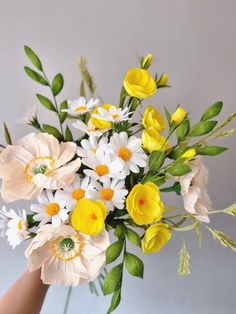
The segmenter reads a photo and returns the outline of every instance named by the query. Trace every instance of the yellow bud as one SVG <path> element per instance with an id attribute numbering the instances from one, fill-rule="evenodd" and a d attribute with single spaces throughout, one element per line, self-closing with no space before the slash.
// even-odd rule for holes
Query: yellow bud
<path id="1" fill-rule="evenodd" d="M 71 224 L 74 229 L 86 234 L 94 236 L 100 233 L 103 229 L 105 225 L 105 220 L 107 212 L 107 210 L 103 202 L 96 200 L 98 201 L 93 201 L 89 199 L 83 198 L 78 201 L 74 209 L 73 210 L 71 217 Z"/>
<path id="2" fill-rule="evenodd" d="M 154 107 L 152 106 L 148 106 L 145 111 L 143 115 L 142 123 L 145 128 L 154 127 L 157 131 L 161 132 L 162 131 L 166 128 L 166 123 L 165 121 L 158 110 Z"/>
<path id="3" fill-rule="evenodd" d="M 151 64 L 153 59 L 153 55 L 152 54 L 148 54 L 147 56 L 143 58 L 142 63 L 141 65 L 143 69 L 147 69 L 149 68 Z"/>
<path id="4" fill-rule="evenodd" d="M 171 236 L 171 232 L 169 228 L 169 225 L 164 223 L 158 223 L 149 227 L 146 231 L 144 237 L 142 241 L 142 250 L 144 254 L 155 253 L 157 252 L 170 240 Z"/>
<path id="5" fill-rule="evenodd" d="M 184 152 L 181 156 L 181 158 L 184 158 L 188 161 L 194 158 L 196 154 L 196 150 L 193 148 L 188 149 L 185 153 Z"/>
<path id="6" fill-rule="evenodd" d="M 157 87 L 164 86 L 166 86 L 168 83 L 168 75 L 165 73 L 163 73 L 159 81 L 158 82 Z"/>
<path id="7" fill-rule="evenodd" d="M 187 113 L 186 112 L 184 108 L 182 107 L 178 107 L 174 113 L 171 118 L 171 122 L 175 122 L 178 125 L 182 123 L 182 122 L 185 118 Z"/>
<path id="8" fill-rule="evenodd" d="M 153 127 L 151 127 L 144 130 L 142 136 L 142 142 L 144 149 L 150 153 L 151 153 L 156 150 L 160 150 L 165 151 L 170 148 L 169 144 L 166 140 L 166 138 L 160 135 L 160 133 Z"/>
<path id="9" fill-rule="evenodd" d="M 127 209 L 130 215 L 136 224 L 141 225 L 149 224 L 155 222 L 159 221 L 162 217 L 163 212 L 164 208 L 163 204 L 160 198 L 160 194 L 159 189 L 153 182 L 148 182 L 144 184 L 139 183 L 135 185 L 130 192 L 127 198 L 126 203 Z"/>

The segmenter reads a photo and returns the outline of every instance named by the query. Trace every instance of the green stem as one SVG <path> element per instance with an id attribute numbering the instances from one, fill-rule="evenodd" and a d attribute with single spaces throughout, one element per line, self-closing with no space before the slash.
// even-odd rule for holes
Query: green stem
<path id="1" fill-rule="evenodd" d="M 66 314 L 68 314 L 68 310 L 71 297 L 73 287 L 72 289 L 71 285 L 68 290 L 65 304 L 63 313 Z"/>

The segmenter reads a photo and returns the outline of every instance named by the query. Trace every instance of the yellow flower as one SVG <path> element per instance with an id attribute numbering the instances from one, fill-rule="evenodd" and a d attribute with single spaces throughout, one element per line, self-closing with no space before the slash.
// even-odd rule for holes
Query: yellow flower
<path id="1" fill-rule="evenodd" d="M 124 82 L 124 86 L 127 93 L 131 96 L 142 99 L 143 98 L 147 98 L 155 94 L 156 90 L 156 83 L 149 73 L 149 72 L 144 69 L 134 68 L 128 71 L 125 77 Z"/>
<path id="2" fill-rule="evenodd" d="M 196 154 L 196 150 L 194 148 L 190 148 L 181 155 L 181 158 L 184 158 L 188 161 L 194 158 Z"/>
<path id="3" fill-rule="evenodd" d="M 143 146 L 147 152 L 151 153 L 156 150 L 160 150 L 165 151 L 170 148 L 169 144 L 166 140 L 166 138 L 160 135 L 160 133 L 153 127 L 151 127 L 144 130 L 142 136 L 142 140 Z"/>
<path id="4" fill-rule="evenodd" d="M 104 204 L 100 201 L 93 201 L 89 199 L 84 198 L 80 200 L 79 200 L 76 205 L 72 213 L 71 218 L 71 225 L 72 225 L 74 229 L 86 234 L 94 236 L 98 234 L 104 229 L 106 214 L 107 214 L 107 210 Z"/>
<path id="5" fill-rule="evenodd" d="M 148 106 L 145 111 L 143 116 L 142 123 L 145 128 L 154 127 L 157 131 L 161 132 L 162 131 L 166 128 L 166 123 L 165 121 L 158 110 L 152 106 Z"/>
<path id="6" fill-rule="evenodd" d="M 153 55 L 152 54 L 148 54 L 147 56 L 143 58 L 142 63 L 142 65 L 141 63 L 143 69 L 147 69 L 149 68 L 151 64 L 153 59 Z"/>
<path id="7" fill-rule="evenodd" d="M 153 182 L 148 182 L 144 184 L 140 183 L 134 186 L 128 196 L 126 202 L 127 209 L 130 215 L 136 224 L 141 225 L 150 224 L 158 221 L 161 219 L 164 209 L 163 203 L 160 198 L 160 194 L 159 189 Z"/>
<path id="8" fill-rule="evenodd" d="M 165 73 L 163 73 L 159 81 L 158 82 L 157 87 L 162 86 L 164 86 L 168 84 L 168 75 Z"/>
<path id="9" fill-rule="evenodd" d="M 142 241 L 142 250 L 144 254 L 155 253 L 157 252 L 170 240 L 171 236 L 171 232 L 169 228 L 168 224 L 162 223 L 158 223 L 151 226 L 147 229 L 145 233 L 144 238 Z"/>
<path id="10" fill-rule="evenodd" d="M 91 117 L 90 119 L 94 127 L 96 127 L 98 129 L 104 129 L 109 128 L 111 127 L 111 123 L 107 121 L 97 118 L 93 117 L 93 114 L 99 114 L 98 108 L 100 107 L 108 111 L 112 105 L 110 104 L 104 104 L 101 106 L 99 106 L 94 109 L 91 115 Z"/>
<path id="11" fill-rule="evenodd" d="M 182 123 L 182 122 L 185 118 L 187 113 L 186 112 L 184 108 L 182 107 L 178 107 L 176 111 L 174 113 L 171 118 L 171 122 L 175 122 L 178 125 Z"/>

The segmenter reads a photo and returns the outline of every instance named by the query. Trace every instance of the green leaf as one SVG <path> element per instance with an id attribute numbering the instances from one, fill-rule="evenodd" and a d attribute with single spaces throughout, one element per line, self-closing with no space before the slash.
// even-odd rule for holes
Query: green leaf
<path id="1" fill-rule="evenodd" d="M 180 251 L 179 254 L 179 265 L 178 272 L 180 276 L 188 276 L 190 273 L 190 257 L 185 244 L 183 244 L 183 246 Z"/>
<path id="2" fill-rule="evenodd" d="M 126 230 L 123 224 L 120 224 L 116 226 L 115 233 L 114 233 L 117 238 L 122 239 L 126 236 L 125 235 Z"/>
<path id="3" fill-rule="evenodd" d="M 73 142 L 73 136 L 71 131 L 67 125 L 65 133 L 65 140 L 68 142 Z"/>
<path id="4" fill-rule="evenodd" d="M 175 182 L 172 186 L 160 189 L 161 192 L 168 192 L 166 193 L 170 192 L 174 192 L 178 195 L 181 195 L 181 186 L 179 182 Z"/>
<path id="5" fill-rule="evenodd" d="M 32 63 L 38 70 L 43 71 L 43 68 L 41 62 L 39 58 L 30 47 L 26 46 L 24 46 L 24 49 L 26 54 Z"/>
<path id="6" fill-rule="evenodd" d="M 38 94 L 36 94 L 37 97 L 41 104 L 46 108 L 51 111 L 56 112 L 57 112 L 57 111 L 55 107 L 51 101 L 52 100 L 50 100 L 46 97 L 42 95 Z"/>
<path id="7" fill-rule="evenodd" d="M 206 121 L 218 115 L 221 111 L 223 106 L 223 102 L 219 101 L 218 101 L 208 108 L 207 109 L 204 113 L 201 119 L 201 121 Z"/>
<path id="8" fill-rule="evenodd" d="M 193 224 L 182 227 L 174 227 L 173 225 L 172 229 L 174 229 L 176 231 L 182 231 L 180 232 L 185 231 L 189 231 L 195 228 L 195 227 L 198 223 L 199 222 L 194 222 Z"/>
<path id="9" fill-rule="evenodd" d="M 45 78 L 35 71 L 30 68 L 26 66 L 25 65 L 24 69 L 27 75 L 32 79 L 42 85 L 47 86 L 49 85 Z"/>
<path id="10" fill-rule="evenodd" d="M 103 285 L 103 291 L 104 295 L 107 295 L 112 293 L 120 288 L 122 275 L 123 269 L 123 265 L 121 262 L 120 264 L 111 269 L 111 270 L 106 276 Z"/>
<path id="11" fill-rule="evenodd" d="M 197 150 L 197 154 L 201 155 L 205 155 L 212 156 L 218 155 L 226 151 L 229 148 L 218 146 L 205 146 L 207 147 L 198 148 Z"/>
<path id="12" fill-rule="evenodd" d="M 190 172 L 192 171 L 190 167 L 186 165 L 182 164 L 176 164 L 178 165 L 174 165 L 168 168 L 167 167 L 167 172 L 171 174 L 173 176 L 181 176 L 185 175 Z"/>
<path id="13" fill-rule="evenodd" d="M 126 228 L 126 234 L 129 241 L 135 245 L 139 247 L 141 247 L 141 240 L 139 234 L 137 233 L 131 229 L 130 228 Z"/>
<path id="14" fill-rule="evenodd" d="M 169 126 L 171 126 L 171 115 L 167 108 L 165 107 L 164 106 L 166 116 Z"/>
<path id="15" fill-rule="evenodd" d="M 172 151 L 171 152 L 168 156 L 170 158 L 175 160 L 182 156 L 189 148 L 188 146 L 181 146 L 176 149 Z"/>
<path id="16" fill-rule="evenodd" d="M 55 127 L 45 124 L 43 124 L 43 130 L 47 133 L 52 135 L 58 139 L 60 141 L 62 141 L 63 140 L 63 136 L 62 135 Z"/>
<path id="17" fill-rule="evenodd" d="M 121 290 L 119 289 L 115 291 L 112 298 L 110 307 L 107 313 L 108 314 L 112 313 L 118 306 L 121 300 Z"/>
<path id="18" fill-rule="evenodd" d="M 165 160 L 165 152 L 161 151 L 153 151 L 150 156 L 149 159 L 149 166 L 150 170 L 157 171 L 158 171 L 163 164 Z"/>
<path id="19" fill-rule="evenodd" d="M 188 119 L 187 119 L 183 121 L 177 129 L 176 131 L 176 135 L 177 137 L 178 143 L 182 141 L 188 134 L 190 130 L 190 123 Z"/>
<path id="20" fill-rule="evenodd" d="M 138 277 L 143 278 L 144 266 L 142 261 L 136 256 L 130 253 L 126 252 L 125 255 L 125 265 L 129 273 L 134 276 Z"/>
<path id="21" fill-rule="evenodd" d="M 4 122 L 4 131 L 6 143 L 9 145 L 12 145 L 12 141 L 10 133 L 6 124 Z"/>
<path id="22" fill-rule="evenodd" d="M 217 123 L 217 121 L 203 121 L 198 123 L 191 128 L 190 133 L 189 135 L 193 137 L 200 136 L 210 133 L 213 130 Z"/>
<path id="23" fill-rule="evenodd" d="M 116 260 L 120 255 L 123 248 L 124 242 L 123 240 L 117 240 L 119 241 L 115 242 L 108 247 L 106 253 L 106 264 L 109 264 Z"/>
<path id="24" fill-rule="evenodd" d="M 55 97 L 56 96 L 60 93 L 60 92 L 62 89 L 64 84 L 64 80 L 62 74 L 61 75 L 60 73 L 56 75 L 53 80 L 52 85 L 52 91 Z"/>
<path id="25" fill-rule="evenodd" d="M 60 121 L 62 124 L 64 123 L 68 115 L 67 112 L 64 112 L 61 110 L 68 109 L 68 104 L 66 100 L 64 101 L 60 104 L 60 111 L 59 115 Z"/>
<path id="26" fill-rule="evenodd" d="M 159 176 L 156 172 L 152 171 L 148 171 L 146 175 L 144 177 L 143 176 L 142 183 L 151 182 L 157 185 L 158 186 L 159 186 L 165 183 L 168 179 L 168 177 L 167 176 L 162 174 L 160 175 Z"/>

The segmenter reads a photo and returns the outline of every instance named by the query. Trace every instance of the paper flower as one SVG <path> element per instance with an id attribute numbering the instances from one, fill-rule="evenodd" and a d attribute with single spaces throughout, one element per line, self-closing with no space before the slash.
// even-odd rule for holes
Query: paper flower
<path id="1" fill-rule="evenodd" d="M 164 119 L 156 108 L 152 106 L 148 106 L 145 111 L 143 115 L 142 122 L 143 126 L 146 128 L 154 127 L 158 132 L 164 131 L 166 127 L 166 123 Z"/>
<path id="2" fill-rule="evenodd" d="M 162 223 L 156 223 L 158 224 L 151 225 L 145 232 L 144 239 L 143 237 L 142 244 L 142 250 L 144 254 L 155 253 L 156 253 L 170 240 L 171 236 L 171 232 L 168 224 Z"/>
<path id="3" fill-rule="evenodd" d="M 102 106 L 95 109 L 97 113 L 93 113 L 92 116 L 92 121 L 95 122 L 95 126 L 97 123 L 97 121 L 102 120 L 114 123 L 118 123 L 123 121 L 127 121 L 130 120 L 130 116 L 132 113 L 133 112 L 129 112 L 129 108 L 127 107 L 123 109 L 117 107 L 113 105 L 111 105 L 111 106 L 107 108 L 103 108 Z"/>
<path id="4" fill-rule="evenodd" d="M 86 102 L 86 100 L 84 97 L 80 97 L 79 99 L 72 100 L 68 100 L 68 109 L 64 109 L 61 111 L 66 112 L 70 115 L 70 116 L 75 117 L 82 115 L 90 111 L 96 106 L 98 106 L 100 102 L 99 99 L 95 99 L 93 98 Z"/>
<path id="5" fill-rule="evenodd" d="M 161 135 L 160 134 L 154 127 L 150 127 L 150 128 L 144 130 L 142 136 L 142 141 L 144 149 L 150 153 L 151 153 L 156 150 L 160 150 L 165 151 L 170 147 L 168 142 L 167 142 L 166 138 Z"/>
<path id="6" fill-rule="evenodd" d="M 100 274 L 104 267 L 105 261 L 105 254 L 106 250 L 109 245 L 109 239 L 108 234 L 104 229 L 99 235 L 91 237 L 80 233 L 76 231 L 71 227 L 67 225 L 62 225 L 58 228 L 55 228 L 51 225 L 45 225 L 40 228 L 36 236 L 32 241 L 25 253 L 28 260 L 28 270 L 31 272 L 42 267 L 41 274 L 41 278 L 44 284 L 57 284 L 73 286 L 86 282 L 92 281 Z"/>
<path id="7" fill-rule="evenodd" d="M 79 120 L 78 120 L 72 124 L 73 127 L 80 130 L 81 131 L 90 136 L 99 137 L 105 132 L 107 131 L 107 129 L 103 129 L 97 130 L 96 128 L 92 123 L 90 119 L 87 124 Z"/>

